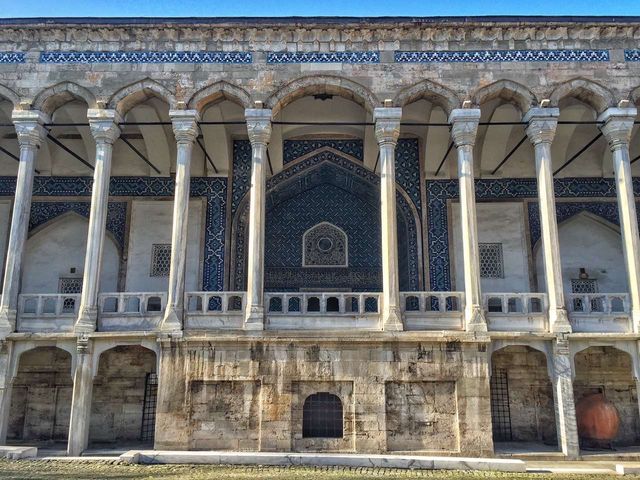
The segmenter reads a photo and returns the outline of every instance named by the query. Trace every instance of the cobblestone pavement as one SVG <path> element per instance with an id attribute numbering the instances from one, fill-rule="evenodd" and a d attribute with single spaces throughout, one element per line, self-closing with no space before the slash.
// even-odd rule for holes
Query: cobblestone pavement
<path id="1" fill-rule="evenodd" d="M 385 469 L 349 468 L 340 467 L 326 468 L 298 467 L 285 468 L 279 467 L 242 467 L 171 465 L 135 465 L 123 464 L 116 460 L 94 461 L 77 461 L 71 462 L 51 460 L 30 460 L 14 461 L 0 460 L 0 478 L 4 480 L 90 480 L 101 479 L 136 480 L 140 479 L 201 480 L 207 479 L 226 480 L 295 480 L 303 479 L 326 480 L 332 479 L 359 480 L 374 478 L 406 478 L 455 479 L 524 479 L 539 480 L 552 479 L 556 480 L 597 479 L 613 478 L 615 475 L 566 475 L 497 473 L 493 472 L 474 472 L 420 471 Z"/>

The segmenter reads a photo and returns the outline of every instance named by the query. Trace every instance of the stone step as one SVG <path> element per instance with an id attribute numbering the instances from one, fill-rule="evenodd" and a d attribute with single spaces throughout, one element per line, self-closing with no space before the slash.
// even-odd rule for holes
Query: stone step
<path id="1" fill-rule="evenodd" d="M 509 459 L 417 456 L 391 455 L 300 453 L 249 452 L 177 451 L 133 450 L 119 456 L 122 461 L 130 463 L 153 464 L 197 464 L 242 465 L 293 466 L 327 466 L 412 469 L 441 470 L 474 470 L 512 472 L 526 472 L 524 461 Z"/>
<path id="2" fill-rule="evenodd" d="M 4 458 L 16 460 L 18 459 L 33 458 L 37 457 L 38 448 L 30 446 L 0 446 L 0 458 Z"/>

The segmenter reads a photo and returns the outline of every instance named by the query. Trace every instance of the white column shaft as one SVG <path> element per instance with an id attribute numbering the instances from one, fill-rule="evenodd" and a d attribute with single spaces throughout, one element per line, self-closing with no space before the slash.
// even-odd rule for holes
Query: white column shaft
<path id="1" fill-rule="evenodd" d="M 578 457 L 579 453 L 579 444 L 571 368 L 571 363 L 566 340 L 557 340 L 554 346 L 553 363 L 553 371 L 552 375 L 556 426 L 558 443 L 562 452 L 569 458 L 574 459 Z"/>
<path id="2" fill-rule="evenodd" d="M 0 344 L 0 445 L 6 445 L 6 439 L 10 417 L 10 406 L 12 391 L 12 353 L 14 343 L 10 341 L 2 341 Z"/>
<path id="3" fill-rule="evenodd" d="M 79 339 L 78 350 L 73 386 L 67 452 L 68 456 L 79 456 L 83 451 L 87 449 L 91 408 L 93 383 L 92 358 L 91 354 L 88 350 L 87 339 L 83 340 Z"/>
<path id="4" fill-rule="evenodd" d="M 374 112 L 374 119 L 376 124 L 375 131 L 379 146 L 381 194 L 380 200 L 381 208 L 382 291 L 382 326 L 384 330 L 391 330 L 398 331 L 403 329 L 399 287 L 398 247 L 397 232 L 395 163 L 395 149 L 399 135 L 402 112 L 400 108 L 376 108 Z"/>
<path id="5" fill-rule="evenodd" d="M 267 147 L 271 133 L 271 110 L 263 109 L 247 109 L 245 113 L 248 131 L 252 147 L 252 159 L 251 182 L 249 204 L 249 232 L 247 249 L 248 261 L 247 289 L 244 328 L 251 330 L 262 330 L 264 326 L 264 246 L 266 206 L 266 181 Z"/>

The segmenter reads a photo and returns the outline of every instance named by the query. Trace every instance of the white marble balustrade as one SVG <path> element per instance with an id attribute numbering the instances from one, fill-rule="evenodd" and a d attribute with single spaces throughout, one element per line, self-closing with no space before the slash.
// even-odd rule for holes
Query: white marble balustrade
<path id="1" fill-rule="evenodd" d="M 401 302 L 406 330 L 464 330 L 463 314 L 464 304 L 464 292 L 400 292 Z"/>
<path id="2" fill-rule="evenodd" d="M 596 294 L 567 294 L 567 305 L 569 312 L 569 319 L 574 332 L 591 332 L 624 333 L 632 331 L 631 316 L 631 303 L 628 293 L 600 293 Z"/>
<path id="3" fill-rule="evenodd" d="M 80 298 L 80 294 L 20 294 L 18 300 L 18 319 L 17 330 L 20 332 L 65 332 L 72 331 L 75 319 L 79 310 Z"/>
<path id="4" fill-rule="evenodd" d="M 483 295 L 483 308 L 486 313 L 489 330 L 494 331 L 507 331 L 540 332 L 548 330 L 548 296 L 543 293 L 488 293 Z"/>

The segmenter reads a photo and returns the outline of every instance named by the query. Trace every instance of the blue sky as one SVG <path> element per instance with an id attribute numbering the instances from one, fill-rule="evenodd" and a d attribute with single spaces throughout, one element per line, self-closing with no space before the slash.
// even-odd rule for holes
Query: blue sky
<path id="1" fill-rule="evenodd" d="M 266 16 L 316 15 L 369 16 L 394 15 L 425 16 L 460 15 L 640 15 L 640 0 L 611 0 L 607 1 L 577 0 L 411 0 L 202 0 L 0 0 L 0 17 L 109 16 Z"/>

